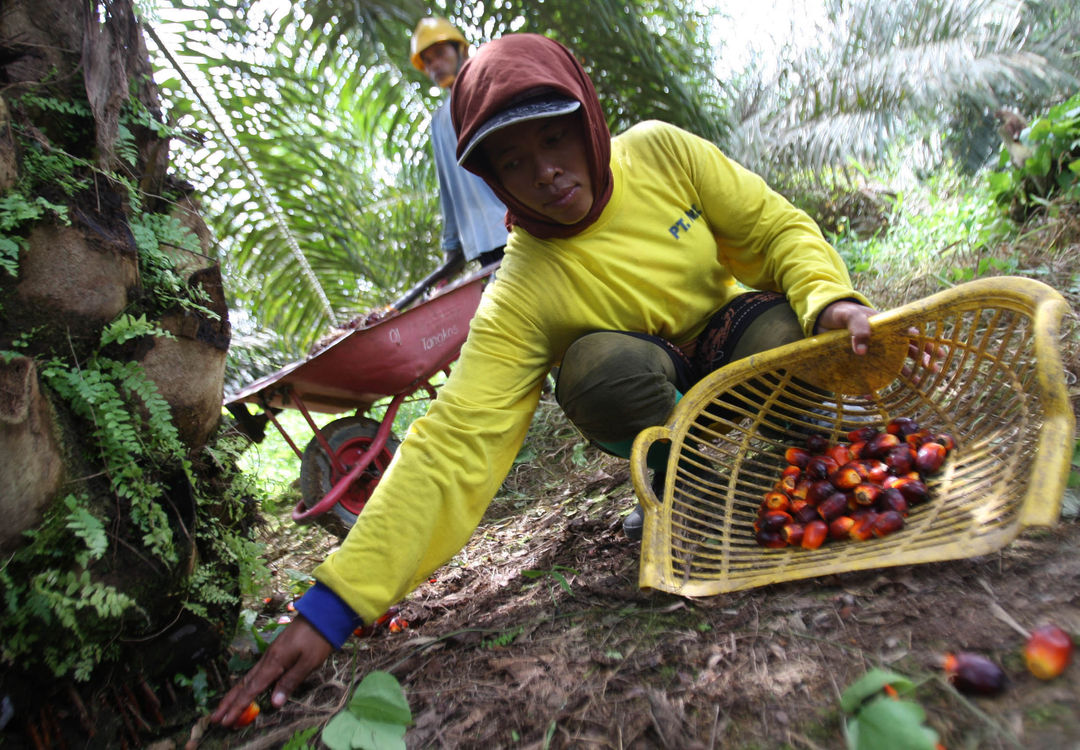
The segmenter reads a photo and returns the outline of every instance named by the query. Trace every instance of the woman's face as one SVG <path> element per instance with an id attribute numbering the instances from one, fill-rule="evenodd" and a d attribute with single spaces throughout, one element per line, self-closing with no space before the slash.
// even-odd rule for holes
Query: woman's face
<path id="1" fill-rule="evenodd" d="M 557 223 L 571 225 L 583 219 L 592 207 L 594 197 L 588 168 L 584 136 L 579 115 L 572 113 L 567 115 L 528 121 L 509 126 L 492 134 L 483 140 L 482 147 L 496 177 L 507 191 L 525 206 Z"/>

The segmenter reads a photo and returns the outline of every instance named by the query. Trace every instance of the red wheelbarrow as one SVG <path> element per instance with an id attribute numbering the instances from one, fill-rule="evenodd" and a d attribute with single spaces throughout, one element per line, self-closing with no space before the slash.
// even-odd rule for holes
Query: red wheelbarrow
<path id="1" fill-rule="evenodd" d="M 447 373 L 465 340 L 484 287 L 497 265 L 493 264 L 438 291 L 428 299 L 406 310 L 371 314 L 306 357 L 256 381 L 229 397 L 224 404 L 247 434 L 258 433 L 269 419 L 300 459 L 301 499 L 291 514 L 296 523 L 316 523 L 341 535 L 351 528 L 391 460 L 399 443 L 390 430 L 401 403 L 417 394 L 433 399 L 437 392 L 432 380 L 439 372 Z M 302 452 L 274 415 L 286 407 L 299 409 L 315 435 Z M 317 427 L 311 412 L 335 414 L 352 410 L 354 414 Z M 390 399 L 380 421 L 367 415 L 374 404 Z M 247 403 L 261 407 L 262 416 L 248 412 Z M 412 292 L 393 306 L 400 308 Z"/>

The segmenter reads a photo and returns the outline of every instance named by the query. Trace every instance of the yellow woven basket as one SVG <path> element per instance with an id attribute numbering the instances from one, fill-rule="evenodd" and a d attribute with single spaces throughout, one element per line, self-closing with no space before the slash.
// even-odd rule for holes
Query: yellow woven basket
<path id="1" fill-rule="evenodd" d="M 1049 286 L 1029 279 L 1006 277 L 974 281 L 873 317 L 870 354 L 856 358 L 845 331 L 829 332 L 732 363 L 705 378 L 680 400 L 667 425 L 647 429 L 636 438 L 631 459 L 631 478 L 645 511 L 639 585 L 691 596 L 710 595 L 825 574 L 968 557 L 1000 549 L 1029 525 L 1052 525 L 1058 517 L 1070 464 L 1074 425 L 1058 344 L 1061 321 L 1069 305 Z M 927 479 L 931 500 L 913 509 L 903 531 L 867 541 L 830 541 L 818 549 L 767 549 L 756 544 L 753 525 L 762 497 L 780 478 L 787 446 L 804 446 L 809 433 L 844 442 L 849 431 L 868 425 L 882 428 L 889 419 L 909 416 L 931 430 L 951 433 L 957 443 L 940 472 Z M 650 489 L 645 457 L 654 442 L 671 443 L 662 499 Z M 933 366 L 914 354 L 937 350 Z"/>

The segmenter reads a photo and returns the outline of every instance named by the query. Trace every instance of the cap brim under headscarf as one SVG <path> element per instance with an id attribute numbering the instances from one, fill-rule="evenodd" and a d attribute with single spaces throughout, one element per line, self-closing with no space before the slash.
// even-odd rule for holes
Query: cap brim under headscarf
<path id="1" fill-rule="evenodd" d="M 490 135 L 512 125 L 535 120 L 561 116 L 578 110 L 581 105 L 577 100 L 551 93 L 547 93 L 535 98 L 531 98 L 519 104 L 512 105 L 488 119 L 473 135 L 458 158 L 458 164 L 463 165 L 469 158 L 474 150 Z"/>
<path id="2" fill-rule="evenodd" d="M 451 115 L 458 135 L 457 156 L 463 158 L 467 148 L 473 147 L 463 162 L 463 167 L 483 178 L 508 208 L 508 226 L 520 226 L 534 236 L 545 239 L 571 236 L 590 226 L 601 213 L 611 195 L 612 181 L 610 166 L 610 134 L 593 84 L 576 58 L 558 42 L 537 34 L 509 34 L 486 44 L 462 67 L 453 87 L 451 97 Z M 572 225 L 561 224 L 527 207 L 506 191 L 473 141 L 474 137 L 491 119 L 511 106 L 542 93 L 558 94 L 580 102 L 587 161 L 594 199 L 592 206 L 584 218 Z"/>

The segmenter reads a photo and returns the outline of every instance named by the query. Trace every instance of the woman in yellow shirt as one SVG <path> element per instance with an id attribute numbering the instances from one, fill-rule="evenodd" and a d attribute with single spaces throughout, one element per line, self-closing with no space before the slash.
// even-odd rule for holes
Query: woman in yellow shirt
<path id="1" fill-rule="evenodd" d="M 466 544 L 510 467 L 528 429 L 545 377 L 553 365 L 561 364 L 555 396 L 584 435 L 611 452 L 624 456 L 639 429 L 665 421 L 678 397 L 703 376 L 727 362 L 826 329 L 849 329 L 855 353 L 866 352 L 872 310 L 853 288 L 842 261 L 809 218 L 705 140 L 662 122 L 645 122 L 612 139 L 591 81 L 571 52 L 543 36 L 514 33 L 485 45 L 460 71 L 451 96 L 459 163 L 483 178 L 507 206 L 511 230 L 497 283 L 487 288 L 454 371 L 425 416 L 414 423 L 346 541 L 315 570 L 316 584 L 296 603 L 300 615 L 216 709 L 211 719 L 228 727 L 255 695 L 275 683 L 271 703 L 276 706 L 362 622 L 372 622 Z M 626 529 L 634 534 L 634 512 Z"/>

